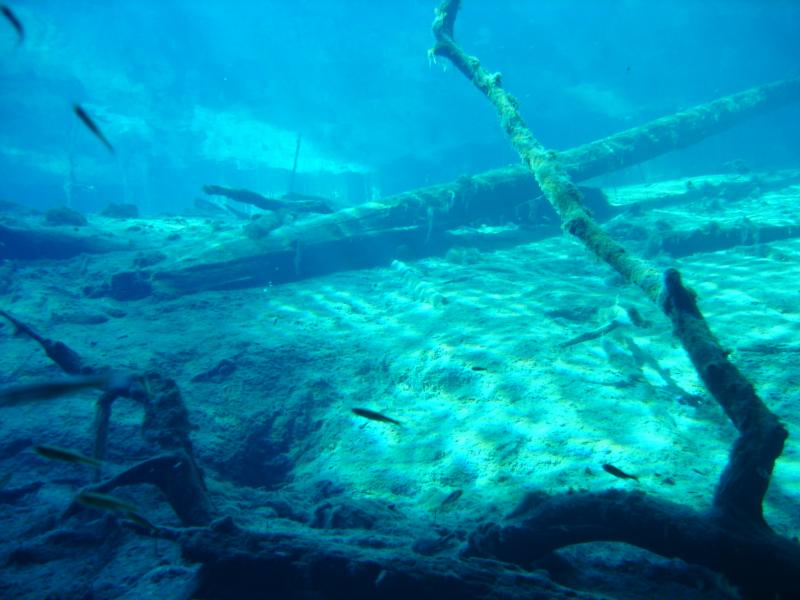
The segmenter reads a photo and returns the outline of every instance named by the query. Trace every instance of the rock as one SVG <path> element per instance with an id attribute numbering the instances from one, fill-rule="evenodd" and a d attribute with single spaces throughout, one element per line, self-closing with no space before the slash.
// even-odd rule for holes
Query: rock
<path id="1" fill-rule="evenodd" d="M 102 211 L 101 215 L 108 217 L 124 219 L 131 218 L 137 218 L 139 215 L 138 207 L 134 204 L 116 203 L 111 203 Z"/>
<path id="2" fill-rule="evenodd" d="M 117 273 L 112 276 L 108 292 L 108 296 L 119 301 L 138 300 L 149 296 L 152 292 L 152 287 L 146 274 L 139 271 Z"/>
<path id="3" fill-rule="evenodd" d="M 313 528 L 324 529 L 372 529 L 377 521 L 376 516 L 360 507 L 347 503 L 337 503 L 325 502 L 317 507 L 314 511 L 311 521 L 309 525 Z"/>
<path id="4" fill-rule="evenodd" d="M 432 556 L 445 551 L 455 546 L 458 541 L 455 537 L 455 533 L 452 532 L 435 538 L 431 537 L 421 538 L 415 541 L 412 547 L 412 551 L 423 556 Z"/>
<path id="5" fill-rule="evenodd" d="M 315 493 L 313 499 L 317 501 L 321 501 L 341 494 L 345 492 L 345 488 L 340 484 L 338 484 L 330 480 L 324 479 L 326 480 L 321 480 L 314 483 L 314 487 Z"/>
<path id="6" fill-rule="evenodd" d="M 282 401 L 280 408 L 253 415 L 243 440 L 229 457 L 221 462 L 221 468 L 235 484 L 274 489 L 290 482 L 295 464 L 289 453 L 300 443 L 306 448 L 311 438 L 321 427 L 322 421 L 315 417 L 315 407 L 324 406 L 334 398 L 335 391 L 324 382 L 312 381 L 308 386 L 298 391 L 289 399 Z M 265 383 L 264 388 L 270 388 L 269 384 Z M 287 368 L 286 362 L 282 368 Z"/>
<path id="7" fill-rule="evenodd" d="M 58 207 L 50 209 L 45 213 L 44 220 L 47 225 L 62 225 L 82 227 L 88 224 L 88 222 L 84 215 L 76 211 L 66 207 Z"/>

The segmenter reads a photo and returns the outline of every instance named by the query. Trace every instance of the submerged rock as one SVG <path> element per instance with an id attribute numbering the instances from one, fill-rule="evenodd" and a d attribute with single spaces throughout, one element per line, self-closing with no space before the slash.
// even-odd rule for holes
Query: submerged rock
<path id="1" fill-rule="evenodd" d="M 107 296 L 119 301 L 126 301 L 142 299 L 151 295 L 152 291 L 152 286 L 149 280 L 149 274 L 145 272 L 135 271 L 115 273 L 111 278 L 110 282 L 97 286 L 88 286 L 83 289 L 84 293 L 87 297 L 96 298 Z"/>
<path id="2" fill-rule="evenodd" d="M 80 213 L 67 207 L 59 207 L 50 209 L 45 213 L 44 220 L 47 225 L 52 225 L 56 226 L 63 225 L 80 227 L 88 224 L 86 217 Z"/>
<path id="3" fill-rule="evenodd" d="M 138 207 L 134 204 L 116 203 L 110 203 L 101 213 L 103 216 L 122 219 L 131 218 L 137 218 L 139 215 Z"/>
<path id="4" fill-rule="evenodd" d="M 118 273 L 112 276 L 110 287 L 109 296 L 119 301 L 143 299 L 152 293 L 152 286 L 144 273 L 138 271 Z"/>

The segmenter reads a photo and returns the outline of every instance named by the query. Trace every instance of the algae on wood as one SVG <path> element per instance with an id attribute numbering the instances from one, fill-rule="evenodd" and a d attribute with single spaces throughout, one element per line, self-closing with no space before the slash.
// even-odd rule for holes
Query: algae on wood
<path id="1" fill-rule="evenodd" d="M 583 205 L 581 195 L 558 157 L 535 139 L 519 113 L 517 100 L 502 88 L 500 74 L 488 72 L 476 57 L 468 55 L 455 43 L 453 30 L 461 0 L 444 0 L 437 10 L 433 26 L 436 43 L 432 52 L 450 60 L 491 102 L 510 141 L 537 180 L 545 196 L 562 219 L 563 228 L 657 304 L 672 323 L 674 333 L 681 342 L 701 380 L 739 432 L 718 482 L 710 510 L 701 512 L 646 496 L 640 492 L 568 495 L 547 499 L 540 494 L 530 494 L 522 507 L 512 513 L 512 523 L 483 525 L 471 538 L 471 554 L 527 566 L 535 558 L 562 547 L 592 541 L 622 541 L 670 557 L 677 557 L 721 572 L 750 596 L 800 597 L 800 547 L 772 531 L 763 519 L 762 506 L 776 461 L 781 454 L 789 432 L 759 397 L 754 387 L 728 358 L 699 310 L 695 292 L 685 286 L 677 269 L 670 268 L 660 274 L 654 265 L 632 255 L 600 227 Z"/>
<path id="2" fill-rule="evenodd" d="M 473 223 L 494 222 L 529 213 L 542 194 L 530 172 L 524 166 L 511 166 L 468 177 L 450 183 L 423 188 L 278 228 L 257 242 L 245 239 L 234 240 L 193 257 L 192 266 L 178 262 L 154 275 L 157 286 L 170 293 L 185 294 L 206 290 L 253 286 L 292 281 L 342 270 L 370 267 L 386 264 L 395 258 L 411 258 L 439 253 L 453 243 L 444 233 L 449 229 Z M 721 98 L 584 145 L 551 155 L 560 159 L 566 175 L 579 181 L 636 164 L 672 150 L 688 146 L 753 116 L 800 100 L 800 78 L 768 84 Z M 596 216 L 608 209 L 599 202 L 589 208 Z"/>

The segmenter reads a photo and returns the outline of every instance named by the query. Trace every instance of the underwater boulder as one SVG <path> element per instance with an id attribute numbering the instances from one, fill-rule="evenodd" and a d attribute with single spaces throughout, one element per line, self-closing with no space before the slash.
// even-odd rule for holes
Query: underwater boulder
<path id="1" fill-rule="evenodd" d="M 88 224 L 86 217 L 80 213 L 64 206 L 50 209 L 45 213 L 44 220 L 47 225 L 60 226 L 62 225 L 80 227 Z"/>

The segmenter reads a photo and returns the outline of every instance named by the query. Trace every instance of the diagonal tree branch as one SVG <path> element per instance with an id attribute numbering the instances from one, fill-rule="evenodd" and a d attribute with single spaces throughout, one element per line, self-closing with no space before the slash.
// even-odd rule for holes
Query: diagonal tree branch
<path id="1" fill-rule="evenodd" d="M 739 431 L 715 494 L 712 511 L 701 518 L 686 519 L 686 511 L 677 505 L 663 511 L 652 500 L 640 501 L 638 495 L 605 496 L 583 495 L 582 511 L 565 510 L 576 502 L 550 501 L 548 506 L 561 509 L 543 512 L 523 526 L 489 526 L 479 535 L 473 536 L 472 553 L 509 557 L 529 554 L 538 544 L 542 551 L 586 541 L 620 540 L 669 556 L 677 556 L 722 572 L 751 592 L 760 586 L 796 594 L 800 586 L 789 573 L 800 569 L 800 552 L 786 554 L 780 547 L 790 543 L 775 535 L 763 521 L 762 504 L 774 465 L 789 433 L 764 404 L 751 384 L 728 359 L 699 310 L 694 292 L 683 285 L 679 272 L 672 268 L 660 275 L 653 265 L 633 256 L 602 229 L 583 206 L 580 193 L 555 152 L 549 151 L 533 137 L 519 113 L 517 100 L 502 88 L 500 74 L 487 71 L 476 57 L 468 55 L 454 42 L 454 27 L 461 0 L 444 0 L 437 10 L 433 26 L 436 43 L 431 52 L 450 60 L 492 103 L 511 142 L 536 179 L 544 195 L 560 217 L 564 229 L 582 241 L 587 248 L 646 294 L 666 314 L 703 382 Z M 783 556 L 787 562 L 770 561 L 772 569 L 755 571 L 755 563 L 743 558 L 754 554 L 719 547 L 710 540 L 749 539 L 755 532 L 763 544 L 758 551 L 770 557 Z M 683 530 L 699 544 L 685 544 L 676 536 L 657 535 L 663 529 Z M 548 548 L 541 548 L 542 533 L 557 532 Z M 622 505 L 630 508 L 638 502 L 639 511 L 613 509 Z M 572 522 L 575 514 L 580 514 L 580 525 Z"/>

